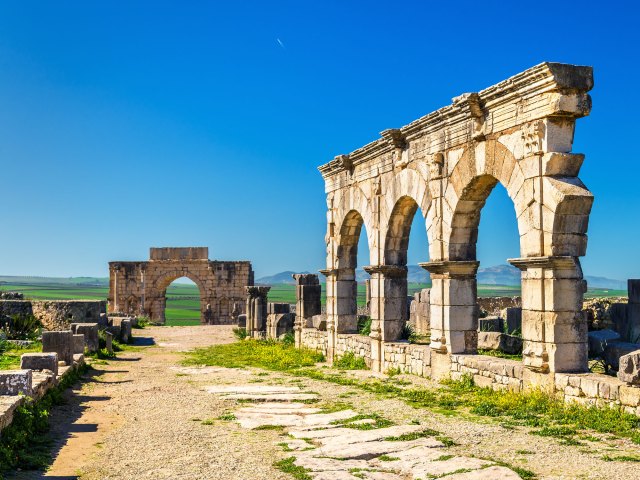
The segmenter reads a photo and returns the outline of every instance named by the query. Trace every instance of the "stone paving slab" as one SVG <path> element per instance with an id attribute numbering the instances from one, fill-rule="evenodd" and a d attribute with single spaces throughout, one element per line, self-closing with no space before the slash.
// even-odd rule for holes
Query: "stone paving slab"
<path id="1" fill-rule="evenodd" d="M 399 425 L 382 428 L 358 429 L 335 424 L 335 422 L 355 417 L 359 413 L 349 409 L 328 413 L 295 400 L 311 398 L 317 399 L 317 395 L 306 393 L 298 387 L 286 387 L 262 385 L 223 385 L 206 387 L 207 391 L 225 398 L 245 399 L 260 403 L 244 406 L 234 413 L 238 422 L 243 428 L 254 428 L 266 425 L 278 425 L 284 427 L 288 438 L 283 439 L 289 450 L 295 452 L 295 465 L 303 467 L 314 480 L 353 480 L 357 479 L 380 480 L 413 480 L 431 478 L 442 478 L 448 480 L 513 480 L 521 478 L 508 468 L 495 465 L 491 462 L 471 457 L 456 456 L 445 458 L 447 450 L 443 443 L 432 437 L 422 437 L 414 440 L 392 441 L 385 439 L 424 431 L 425 427 L 418 425 Z M 358 424 L 375 423 L 373 419 L 358 420 Z M 379 460 L 383 454 L 394 459 Z"/>

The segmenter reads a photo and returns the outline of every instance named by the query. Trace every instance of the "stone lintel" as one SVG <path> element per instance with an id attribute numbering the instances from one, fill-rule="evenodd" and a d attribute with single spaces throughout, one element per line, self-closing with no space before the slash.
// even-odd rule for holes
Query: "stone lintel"
<path id="1" fill-rule="evenodd" d="M 381 274 L 385 277 L 392 278 L 402 278 L 407 276 L 408 269 L 406 266 L 396 265 L 374 265 L 370 266 L 363 266 L 364 271 L 371 275 L 376 274 Z"/>
<path id="2" fill-rule="evenodd" d="M 578 266 L 576 257 L 570 256 L 544 256 L 542 257 L 532 257 L 508 259 L 507 261 L 521 271 L 525 271 L 530 268 L 540 268 L 558 270 L 574 269 Z"/>
<path id="3" fill-rule="evenodd" d="M 266 297 L 271 288 L 270 286 L 247 286 L 246 285 L 245 290 L 247 294 L 248 295 L 253 298 L 262 297 Z"/>
<path id="4" fill-rule="evenodd" d="M 476 275 L 479 265 L 479 261 L 456 261 L 447 260 L 443 261 L 438 261 L 419 263 L 420 267 L 428 271 L 435 276 L 442 276 L 442 278 L 458 278 L 473 277 Z"/>

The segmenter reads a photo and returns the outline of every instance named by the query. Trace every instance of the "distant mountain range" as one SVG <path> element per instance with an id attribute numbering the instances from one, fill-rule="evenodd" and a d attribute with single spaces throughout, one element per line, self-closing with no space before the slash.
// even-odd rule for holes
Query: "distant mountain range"
<path id="1" fill-rule="evenodd" d="M 0 284 L 36 285 L 58 285 L 81 286 L 109 286 L 109 277 L 68 277 L 64 278 L 60 277 L 21 276 L 0 276 Z"/>
<path id="2" fill-rule="evenodd" d="M 520 271 L 514 266 L 505 264 L 491 267 L 479 268 L 477 276 L 478 283 L 484 285 L 495 285 L 516 286 L 520 285 Z M 587 275 L 585 278 L 589 287 L 594 288 L 600 288 L 618 290 L 626 290 L 627 286 L 627 282 L 625 281 Z M 285 271 L 273 275 L 260 278 L 256 280 L 256 283 L 269 285 L 286 284 L 293 284 L 292 274 L 297 273 L 310 273 L 308 272 L 301 272 Z M 407 278 L 410 283 L 430 283 L 429 272 L 416 265 L 409 265 Z M 371 276 L 361 269 L 356 269 L 356 278 L 358 282 L 363 282 Z"/>

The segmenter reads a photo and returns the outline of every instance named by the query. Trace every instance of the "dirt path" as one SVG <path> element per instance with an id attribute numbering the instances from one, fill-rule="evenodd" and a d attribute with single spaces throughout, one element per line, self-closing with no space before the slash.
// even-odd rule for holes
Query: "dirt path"
<path id="1" fill-rule="evenodd" d="M 449 448 L 447 453 L 458 456 L 476 456 L 504 462 L 534 471 L 540 479 L 638 479 L 638 464 L 629 462 L 606 462 L 601 459 L 604 454 L 640 453 L 640 449 L 620 440 L 616 450 L 611 450 L 613 442 L 586 442 L 581 446 L 562 446 L 557 439 L 532 436 L 525 431 L 509 430 L 491 422 L 485 424 L 442 415 L 423 409 L 413 409 L 401 401 L 325 382 L 297 378 L 274 372 L 209 367 L 202 369 L 181 367 L 182 352 L 196 347 L 234 341 L 229 327 L 155 327 L 136 332 L 138 336 L 153 340 L 156 345 L 121 354 L 118 360 L 95 366 L 96 370 L 78 390 L 68 394 L 68 405 L 54 409 L 52 420 L 56 441 L 53 464 L 47 473 L 22 472 L 11 478 L 20 479 L 42 478 L 95 480 L 120 479 L 218 479 L 231 480 L 292 479 L 272 465 L 274 461 L 296 455 L 278 446 L 287 439 L 279 430 L 254 430 L 243 428 L 235 421 L 218 420 L 220 416 L 238 412 L 243 406 L 237 400 L 206 392 L 206 386 L 298 386 L 305 391 L 317 394 L 324 404 L 339 403 L 362 413 L 375 412 L 399 425 L 416 423 L 439 431 L 459 444 Z M 428 382 L 416 377 L 404 377 L 418 383 Z"/>

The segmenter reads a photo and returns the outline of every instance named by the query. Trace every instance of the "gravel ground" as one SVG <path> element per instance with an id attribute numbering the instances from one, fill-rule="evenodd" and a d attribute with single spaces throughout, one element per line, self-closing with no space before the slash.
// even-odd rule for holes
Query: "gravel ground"
<path id="1" fill-rule="evenodd" d="M 450 437 L 460 445 L 450 448 L 452 454 L 482 457 L 502 461 L 534 471 L 540 479 L 601 479 L 638 480 L 639 463 L 602 461 L 602 455 L 640 454 L 640 448 L 626 441 L 608 439 L 595 442 L 587 441 L 581 446 L 564 446 L 556 439 L 531 435 L 524 429 L 510 430 L 490 421 L 484 423 L 407 406 L 404 402 L 325 382 L 297 378 L 274 372 L 218 368 L 186 369 L 179 366 L 183 352 L 199 346 L 234 341 L 230 327 L 198 326 L 194 327 L 155 327 L 135 332 L 140 337 L 153 338 L 155 345 L 119 355 L 121 359 L 95 366 L 97 372 L 78 390 L 69 394 L 69 404 L 55 409 L 52 418 L 57 441 L 54 452 L 55 462 L 46 474 L 20 473 L 12 478 L 102 479 L 292 479 L 272 466 L 273 461 L 291 456 L 276 445 L 284 440 L 277 430 L 245 430 L 235 423 L 216 419 L 221 415 L 238 409 L 238 402 L 207 393 L 204 386 L 248 384 L 297 385 L 320 395 L 322 402 L 342 402 L 363 413 L 376 412 L 399 424 L 415 420 Z M 410 376 L 396 376 L 397 380 L 410 380 L 414 383 L 428 385 L 428 380 Z M 356 372 L 357 376 L 370 376 L 371 372 Z"/>

